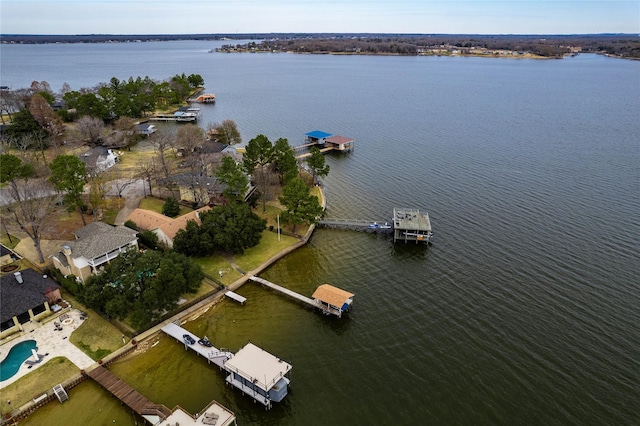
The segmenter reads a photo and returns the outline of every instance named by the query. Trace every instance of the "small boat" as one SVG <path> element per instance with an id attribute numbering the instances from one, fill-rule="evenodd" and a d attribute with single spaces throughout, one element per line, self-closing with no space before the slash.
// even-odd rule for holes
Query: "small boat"
<path id="1" fill-rule="evenodd" d="M 206 336 L 203 338 L 198 340 L 198 343 L 203 346 L 208 347 L 213 347 L 212 343 L 210 342 Z"/>
<path id="2" fill-rule="evenodd" d="M 195 339 L 189 335 L 188 334 L 184 334 L 183 337 L 184 343 L 189 345 L 193 345 L 195 343 Z"/>
<path id="3" fill-rule="evenodd" d="M 392 228 L 390 224 L 386 222 L 383 224 L 379 225 L 379 228 L 382 229 L 390 229 Z"/>

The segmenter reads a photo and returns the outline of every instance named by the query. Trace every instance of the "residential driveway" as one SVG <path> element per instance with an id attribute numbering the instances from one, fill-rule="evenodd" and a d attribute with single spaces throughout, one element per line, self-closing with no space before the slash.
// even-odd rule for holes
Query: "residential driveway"
<path id="1" fill-rule="evenodd" d="M 138 207 L 141 201 L 145 197 L 146 191 L 146 183 L 143 179 L 138 179 L 124 189 L 121 194 L 125 201 L 125 205 L 118 214 L 115 220 L 115 225 L 123 225 L 127 218 L 131 213 L 131 212 Z M 107 194 L 111 196 L 118 196 L 117 188 L 117 184 L 113 183 L 111 191 Z"/>

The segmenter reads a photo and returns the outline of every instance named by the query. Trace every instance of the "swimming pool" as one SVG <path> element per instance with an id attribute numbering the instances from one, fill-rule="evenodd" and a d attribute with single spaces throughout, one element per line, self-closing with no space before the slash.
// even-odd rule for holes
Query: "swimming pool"
<path id="1" fill-rule="evenodd" d="M 35 340 L 28 340 L 19 343 L 12 347 L 7 355 L 0 363 L 0 382 L 9 379 L 17 373 L 20 367 L 32 354 L 32 349 L 37 349 L 36 342 Z"/>

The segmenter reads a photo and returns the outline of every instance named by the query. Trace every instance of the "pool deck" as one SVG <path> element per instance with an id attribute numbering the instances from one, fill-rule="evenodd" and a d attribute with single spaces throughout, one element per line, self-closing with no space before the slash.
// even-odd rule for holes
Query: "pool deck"
<path id="1" fill-rule="evenodd" d="M 69 335 L 83 322 L 80 318 L 80 311 L 75 309 L 71 309 L 65 312 L 72 321 L 70 325 L 62 325 L 62 330 L 56 331 L 53 320 L 41 325 L 38 323 L 29 323 L 22 325 L 25 330 L 30 330 L 18 338 L 10 339 L 7 342 L 0 345 L 0 359 L 4 359 L 7 355 L 12 347 L 21 342 L 29 340 L 35 340 L 38 348 L 37 353 L 41 355 L 49 354 L 42 358 L 41 362 L 32 364 L 31 369 L 27 362 L 22 364 L 16 374 L 0 383 L 0 389 L 9 385 L 45 364 L 51 359 L 62 356 L 67 358 L 80 369 L 85 369 L 96 363 L 92 359 L 69 341 Z M 33 357 L 27 359 L 33 361 Z"/>

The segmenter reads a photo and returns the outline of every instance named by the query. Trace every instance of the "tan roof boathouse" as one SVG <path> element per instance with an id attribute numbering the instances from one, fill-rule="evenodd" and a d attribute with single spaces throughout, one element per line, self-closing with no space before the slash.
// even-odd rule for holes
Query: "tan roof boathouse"
<path id="1" fill-rule="evenodd" d="M 322 308 L 325 313 L 332 313 L 341 318 L 342 312 L 348 312 L 350 309 L 353 302 L 354 294 L 328 284 L 323 284 L 317 288 L 312 297 Z"/>

